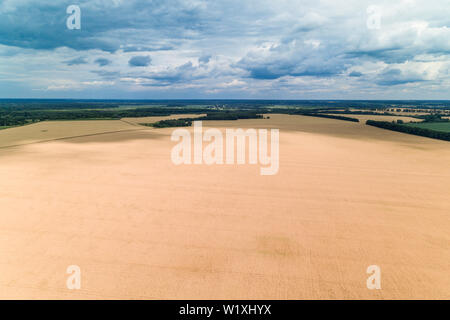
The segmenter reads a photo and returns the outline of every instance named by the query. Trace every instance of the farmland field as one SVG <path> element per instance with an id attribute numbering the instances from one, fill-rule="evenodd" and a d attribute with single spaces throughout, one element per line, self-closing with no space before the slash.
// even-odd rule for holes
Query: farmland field
<path id="1" fill-rule="evenodd" d="M 73 121 L 45 121 L 20 127 L 12 128 L 0 132 L 0 148 L 17 145 L 22 145 L 40 142 L 50 141 L 62 139 L 66 139 L 71 137 L 95 135 L 121 131 L 145 130 L 146 128 L 138 125 L 141 123 L 152 123 L 163 120 L 172 119 L 177 119 L 181 117 L 196 117 L 200 115 L 189 114 L 175 115 L 160 117 L 126 118 L 120 120 L 95 120 Z"/>
<path id="2" fill-rule="evenodd" d="M 149 316 L 161 312 L 171 318 L 200 320 L 229 317 L 286 319 L 307 310 L 352 314 L 352 304 L 336 301 L 330 309 L 308 300 L 450 300 L 450 121 L 450 0 L 356 1 L 156 0 L 111 1 L 99 0 L 62 1 L 0 0 L 0 300 L 160 300 L 143 311 Z M 416 313 L 417 303 L 412 308 L 401 305 L 398 311 Z M 384 312 L 378 304 L 369 313 Z M 121 310 L 109 308 L 117 316 Z"/>
<path id="3" fill-rule="evenodd" d="M 118 131 L 0 149 L 0 286 L 0 298 L 106 299 L 385 299 L 450 298 L 450 279 L 446 274 L 450 261 L 450 230 L 448 191 L 450 187 L 450 150 L 448 142 L 408 135 L 350 122 L 320 118 L 271 114 L 269 119 L 204 122 L 204 127 L 231 128 L 280 128 L 280 172 L 273 176 L 259 176 L 259 166 L 251 165 L 176 166 L 170 161 L 172 129 L 129 130 L 132 124 L 104 121 L 101 131 L 96 121 L 85 121 L 85 132 Z M 81 267 L 82 290 L 66 290 L 66 267 L 74 264 Z M 368 290 L 366 285 L 368 265 L 379 265 L 382 271 L 382 290 Z M 34 140 L 45 124 L 12 129 L 22 142 Z"/>
<path id="4" fill-rule="evenodd" d="M 450 132 L 450 122 L 440 122 L 430 123 L 426 122 L 424 123 L 420 123 L 408 124 L 408 125 L 421 128 L 433 130 L 446 132 Z"/>
<path id="5" fill-rule="evenodd" d="M 26 144 L 65 138 L 69 137 L 103 133 L 126 130 L 136 130 L 136 127 L 119 120 L 90 120 L 88 121 L 46 121 L 32 124 L 20 127 L 11 128 L 0 131 L 0 147 Z"/>

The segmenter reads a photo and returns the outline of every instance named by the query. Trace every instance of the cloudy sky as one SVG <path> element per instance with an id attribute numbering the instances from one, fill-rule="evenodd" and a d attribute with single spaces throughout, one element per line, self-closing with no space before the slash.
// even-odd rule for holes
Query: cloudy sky
<path id="1" fill-rule="evenodd" d="M 129 98 L 144 99 L 178 98 L 359 99 L 450 99 L 450 0 L 400 0 L 396 1 L 332 0 L 100 0 L 0 0 L 0 98 Z M 67 20 L 70 15 L 66 11 L 69 5 L 78 5 L 81 10 L 81 29 L 67 29 Z"/>

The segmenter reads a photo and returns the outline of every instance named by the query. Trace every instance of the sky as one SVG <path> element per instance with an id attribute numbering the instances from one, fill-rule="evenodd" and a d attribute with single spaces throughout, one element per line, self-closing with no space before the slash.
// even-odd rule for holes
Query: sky
<path id="1" fill-rule="evenodd" d="M 367 0 L 215 0 L 0 0 L 0 98 L 151 99 L 450 99 L 450 0 L 401 0 L 395 1 Z M 66 9 L 73 4 L 80 8 L 80 28 L 70 28 L 76 21 Z"/>

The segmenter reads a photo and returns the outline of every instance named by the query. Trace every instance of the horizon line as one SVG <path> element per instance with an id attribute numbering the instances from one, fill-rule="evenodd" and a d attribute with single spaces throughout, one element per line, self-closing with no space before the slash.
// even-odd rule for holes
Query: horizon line
<path id="1" fill-rule="evenodd" d="M 450 99 L 258 99 L 244 98 L 246 99 L 232 98 L 228 99 L 220 98 L 215 99 L 213 98 L 189 98 L 185 99 L 179 98 L 169 99 L 171 98 L 163 99 L 144 99 L 122 98 L 115 98 L 117 99 L 109 98 L 0 98 L 0 101 L 9 100 L 36 100 L 59 101 L 64 100 L 87 101 L 326 101 L 330 102 L 335 101 L 373 101 L 377 102 L 386 101 L 433 101 L 442 102 L 440 101 L 450 102 Z"/>

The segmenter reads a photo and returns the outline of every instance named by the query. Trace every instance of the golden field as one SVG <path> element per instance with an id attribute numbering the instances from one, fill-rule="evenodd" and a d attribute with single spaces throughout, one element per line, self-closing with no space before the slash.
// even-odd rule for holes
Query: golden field
<path id="1" fill-rule="evenodd" d="M 256 165 L 173 165 L 170 158 L 172 129 L 143 128 L 123 121 L 85 121 L 75 129 L 66 128 L 67 123 L 43 123 L 0 131 L 0 146 L 31 144 L 0 149 L 0 299 L 345 299 L 450 299 L 450 148 L 448 142 L 403 134 L 345 121 L 301 116 L 270 115 L 270 119 L 204 122 L 203 127 L 280 128 L 280 170 L 276 176 L 261 176 Z M 381 290 L 367 290 L 366 285 L 368 265 L 381 266 Z M 81 266 L 81 290 L 68 290 L 66 268 L 70 265 Z"/>
<path id="2" fill-rule="evenodd" d="M 184 118 L 185 117 L 197 117 L 202 116 L 197 114 L 175 114 L 170 116 L 133 118 L 124 118 L 120 120 L 101 120 L 55 121 L 45 121 L 23 126 L 0 131 L 0 148 L 25 145 L 50 141 L 61 140 L 69 138 L 95 136 L 102 134 L 108 134 L 123 131 L 143 130 L 148 128 L 139 125 L 139 123 L 154 123 L 163 120 Z"/>
<path id="3" fill-rule="evenodd" d="M 77 136 L 83 136 L 96 135 L 104 133 L 111 133 L 121 131 L 141 129 L 120 120 L 90 120 L 88 121 L 47 121 L 30 124 L 25 126 L 12 128 L 0 131 L 0 148 L 5 147 L 25 145 L 39 142 L 52 141 Z"/>

